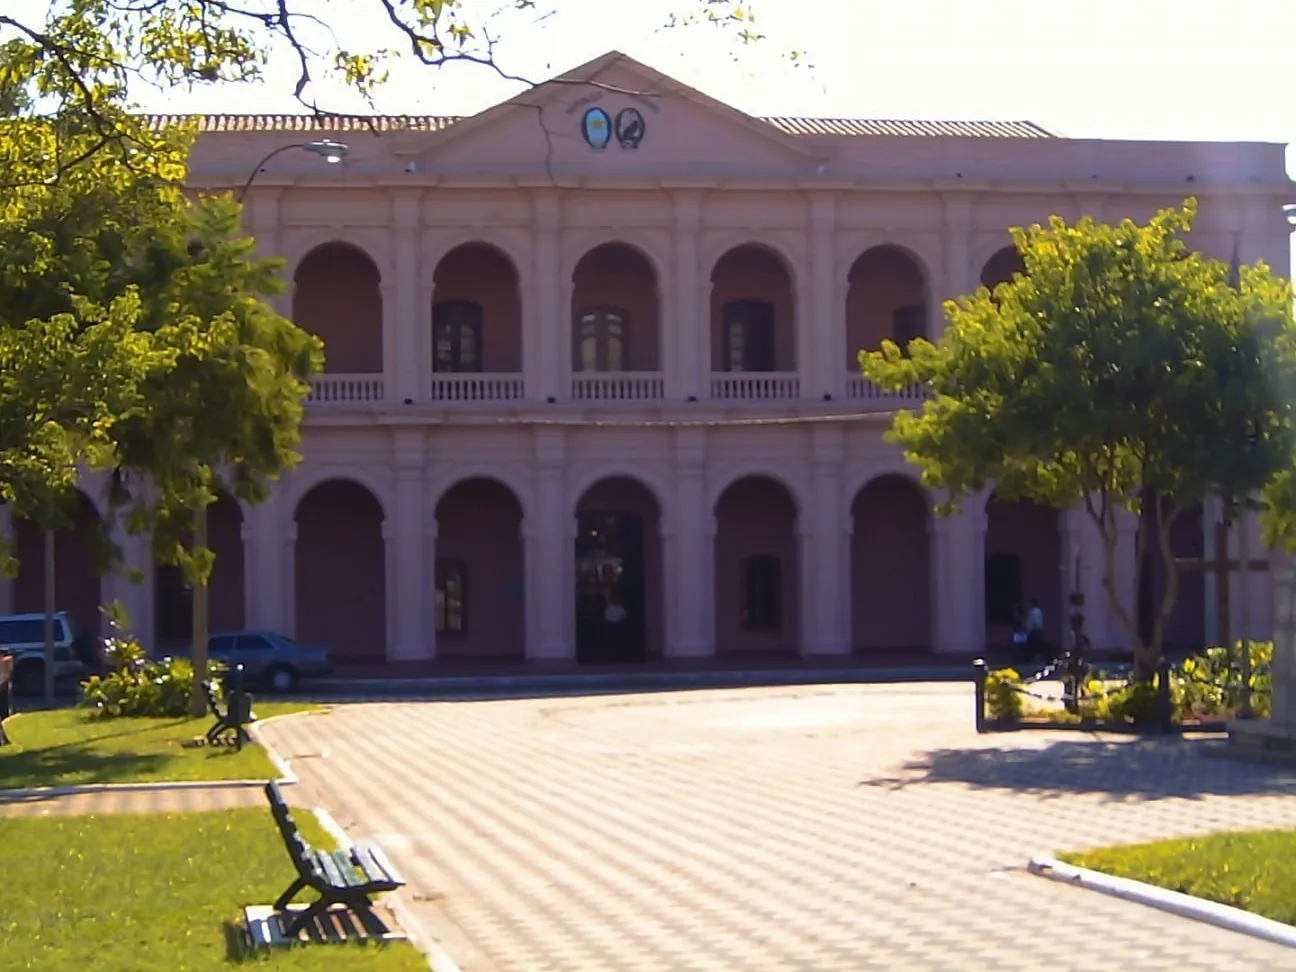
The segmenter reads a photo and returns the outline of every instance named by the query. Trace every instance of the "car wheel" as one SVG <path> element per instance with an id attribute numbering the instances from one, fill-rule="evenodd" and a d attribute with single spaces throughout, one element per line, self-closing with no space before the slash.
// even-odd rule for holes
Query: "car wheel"
<path id="1" fill-rule="evenodd" d="M 16 666 L 13 677 L 13 685 L 15 693 L 22 696 L 36 696 L 44 693 L 44 663 L 39 661 L 27 661 Z"/>
<path id="2" fill-rule="evenodd" d="M 266 674 L 271 689 L 277 693 L 286 693 L 292 691 L 296 683 L 296 674 L 290 667 L 274 667 Z"/>

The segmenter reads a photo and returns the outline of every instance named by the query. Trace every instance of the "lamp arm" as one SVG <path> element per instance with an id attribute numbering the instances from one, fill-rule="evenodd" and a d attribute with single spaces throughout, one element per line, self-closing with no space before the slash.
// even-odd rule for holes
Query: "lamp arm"
<path id="1" fill-rule="evenodd" d="M 305 143 L 293 143 L 277 147 L 267 154 L 253 167 L 247 179 L 236 196 L 236 201 L 241 204 L 256 178 L 267 163 L 275 157 L 282 153 L 290 150 L 303 148 Z"/>

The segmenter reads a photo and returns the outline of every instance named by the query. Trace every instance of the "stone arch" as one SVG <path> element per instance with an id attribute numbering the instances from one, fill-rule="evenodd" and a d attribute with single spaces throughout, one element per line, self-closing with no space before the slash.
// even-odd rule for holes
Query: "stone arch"
<path id="1" fill-rule="evenodd" d="M 89 493 L 78 488 L 67 512 L 68 521 L 54 533 L 55 610 L 67 611 L 75 633 L 99 634 L 105 628 L 100 609 L 102 602 L 102 577 L 107 566 L 107 550 L 102 532 L 103 524 L 102 513 Z M 33 521 L 14 516 L 12 526 L 18 573 L 13 582 L 13 610 L 17 613 L 43 613 L 45 606 L 45 531 Z"/>
<path id="2" fill-rule="evenodd" d="M 305 254 L 294 268 L 291 317 L 299 326 L 320 338 L 325 344 L 325 372 L 367 374 L 383 372 L 383 288 L 381 270 L 367 251 L 352 242 L 335 240 L 319 244 Z"/>
<path id="3" fill-rule="evenodd" d="M 575 544 L 576 589 L 574 606 L 577 659 L 583 662 L 632 662 L 664 654 L 665 581 L 663 530 L 664 511 L 658 491 L 647 480 L 635 475 L 613 473 L 588 482 L 578 494 L 574 506 L 577 525 Z"/>
<path id="4" fill-rule="evenodd" d="M 432 276 L 433 288 L 430 324 L 432 331 L 430 369 L 436 373 L 489 372 L 494 373 L 517 373 L 523 370 L 523 329 L 520 267 L 507 250 L 491 242 L 469 240 L 458 244 L 445 251 L 436 262 Z"/>
<path id="5" fill-rule="evenodd" d="M 775 482 L 786 491 L 792 500 L 795 512 L 799 516 L 804 507 L 803 498 L 804 483 L 796 482 L 783 472 L 771 469 L 769 463 L 751 462 L 736 464 L 727 468 L 713 480 L 709 494 L 709 504 L 713 513 L 725 491 L 738 481 L 749 478 L 767 478 Z"/>
<path id="6" fill-rule="evenodd" d="M 857 256 L 848 268 L 846 303 L 847 368 L 856 369 L 856 358 L 860 350 L 877 350 L 884 339 L 893 340 L 903 348 L 915 337 L 928 337 L 929 306 L 932 282 L 929 270 L 908 248 L 892 243 L 884 243 L 867 248 Z"/>
<path id="7" fill-rule="evenodd" d="M 387 635 L 386 547 L 383 504 L 377 493 L 359 479 L 348 476 L 323 476 L 302 492 L 293 507 L 296 530 L 294 574 L 296 637 L 302 643 L 330 647 L 336 663 L 379 663 L 385 660 Z"/>
<path id="8" fill-rule="evenodd" d="M 857 651 L 899 655 L 926 652 L 932 647 L 931 619 L 933 612 L 930 530 L 932 511 L 928 495 L 912 476 L 886 471 L 867 480 L 852 497 L 850 508 L 852 523 L 850 587 L 852 644 Z"/>
<path id="9" fill-rule="evenodd" d="M 647 234 L 615 230 L 598 229 L 576 234 L 568 239 L 561 272 L 563 280 L 571 282 L 579 265 L 590 253 L 603 247 L 616 246 L 630 250 L 646 262 L 659 288 L 670 278 L 673 269 L 668 255 L 663 254 L 661 245 L 649 241 Z"/>
<path id="10" fill-rule="evenodd" d="M 786 483 L 766 473 L 733 478 L 720 492 L 714 505 L 716 528 L 714 544 L 715 589 L 714 612 L 717 653 L 740 654 L 796 653 L 800 645 L 799 562 L 796 496 Z"/>
<path id="11" fill-rule="evenodd" d="M 1024 273 L 1024 263 L 1014 244 L 999 247 L 984 262 L 979 269 L 978 283 L 993 291 L 998 284 L 1009 281 L 1015 273 Z"/>
<path id="12" fill-rule="evenodd" d="M 422 266 L 432 269 L 422 278 L 426 288 L 433 288 L 436 268 L 446 257 L 465 246 L 479 246 L 493 250 L 510 264 L 518 278 L 521 287 L 525 289 L 531 281 L 531 255 L 528 251 L 529 237 L 522 234 L 515 235 L 507 230 L 488 227 L 473 228 L 471 235 L 457 234 L 440 239 L 436 245 L 424 251 L 425 255 Z"/>
<path id="13" fill-rule="evenodd" d="M 391 502 L 387 483 L 367 466 L 356 464 L 331 464 L 316 466 L 306 465 L 290 479 L 287 494 L 289 507 L 295 511 L 305 496 L 318 485 L 334 480 L 349 480 L 363 487 L 376 498 L 385 520 L 391 507 Z"/>
<path id="14" fill-rule="evenodd" d="M 517 500 L 522 510 L 524 518 L 531 515 L 532 501 L 529 485 L 525 477 L 512 468 L 486 463 L 470 463 L 456 464 L 453 474 L 440 479 L 434 483 L 431 493 L 431 509 L 435 510 L 444 496 L 459 483 L 469 479 L 480 479 L 495 480 L 507 488 Z"/>
<path id="15" fill-rule="evenodd" d="M 796 279 L 792 263 L 775 246 L 761 242 L 746 242 L 729 248 L 712 263 L 710 313 L 712 371 L 788 372 L 797 370 L 797 318 Z"/>
<path id="16" fill-rule="evenodd" d="M 433 507 L 437 523 L 433 622 L 436 628 L 438 659 L 519 661 L 525 657 L 526 624 L 524 543 L 522 529 L 524 510 L 519 494 L 500 477 L 488 474 L 462 476 L 444 490 Z"/>
<path id="17" fill-rule="evenodd" d="M 331 244 L 344 244 L 360 250 L 375 264 L 384 283 L 390 281 L 394 276 L 389 253 L 389 236 L 376 230 L 363 227 L 349 227 L 343 230 L 332 227 L 300 227 L 290 229 L 285 232 L 281 241 L 281 253 L 285 261 L 285 276 L 290 280 L 295 276 L 303 260 L 314 251 Z"/>
<path id="18" fill-rule="evenodd" d="M 663 354 L 660 307 L 661 283 L 659 269 L 652 256 L 635 244 L 616 240 L 602 243 L 585 250 L 571 271 L 572 371 L 659 371 Z"/>

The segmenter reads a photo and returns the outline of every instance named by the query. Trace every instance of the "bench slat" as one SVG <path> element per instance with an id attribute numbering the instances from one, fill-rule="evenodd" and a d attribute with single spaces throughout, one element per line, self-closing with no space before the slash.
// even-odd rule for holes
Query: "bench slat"
<path id="1" fill-rule="evenodd" d="M 362 870 L 370 881 L 392 885 L 396 887 L 402 886 L 406 883 L 378 845 L 358 845 L 352 849 L 352 854 L 357 866 Z"/>

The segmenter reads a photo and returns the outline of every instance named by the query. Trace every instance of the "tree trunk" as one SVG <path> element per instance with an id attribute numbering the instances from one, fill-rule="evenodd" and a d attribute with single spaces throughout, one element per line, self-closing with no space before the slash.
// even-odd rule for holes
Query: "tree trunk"
<path id="1" fill-rule="evenodd" d="M 203 571 L 190 580 L 193 586 L 192 607 L 192 659 L 194 671 L 194 682 L 190 710 L 193 717 L 200 717 L 206 712 L 206 700 L 201 684 L 208 678 L 208 577 Z M 191 552 L 205 551 L 207 544 L 207 511 L 205 505 L 201 505 L 196 512 Z"/>

